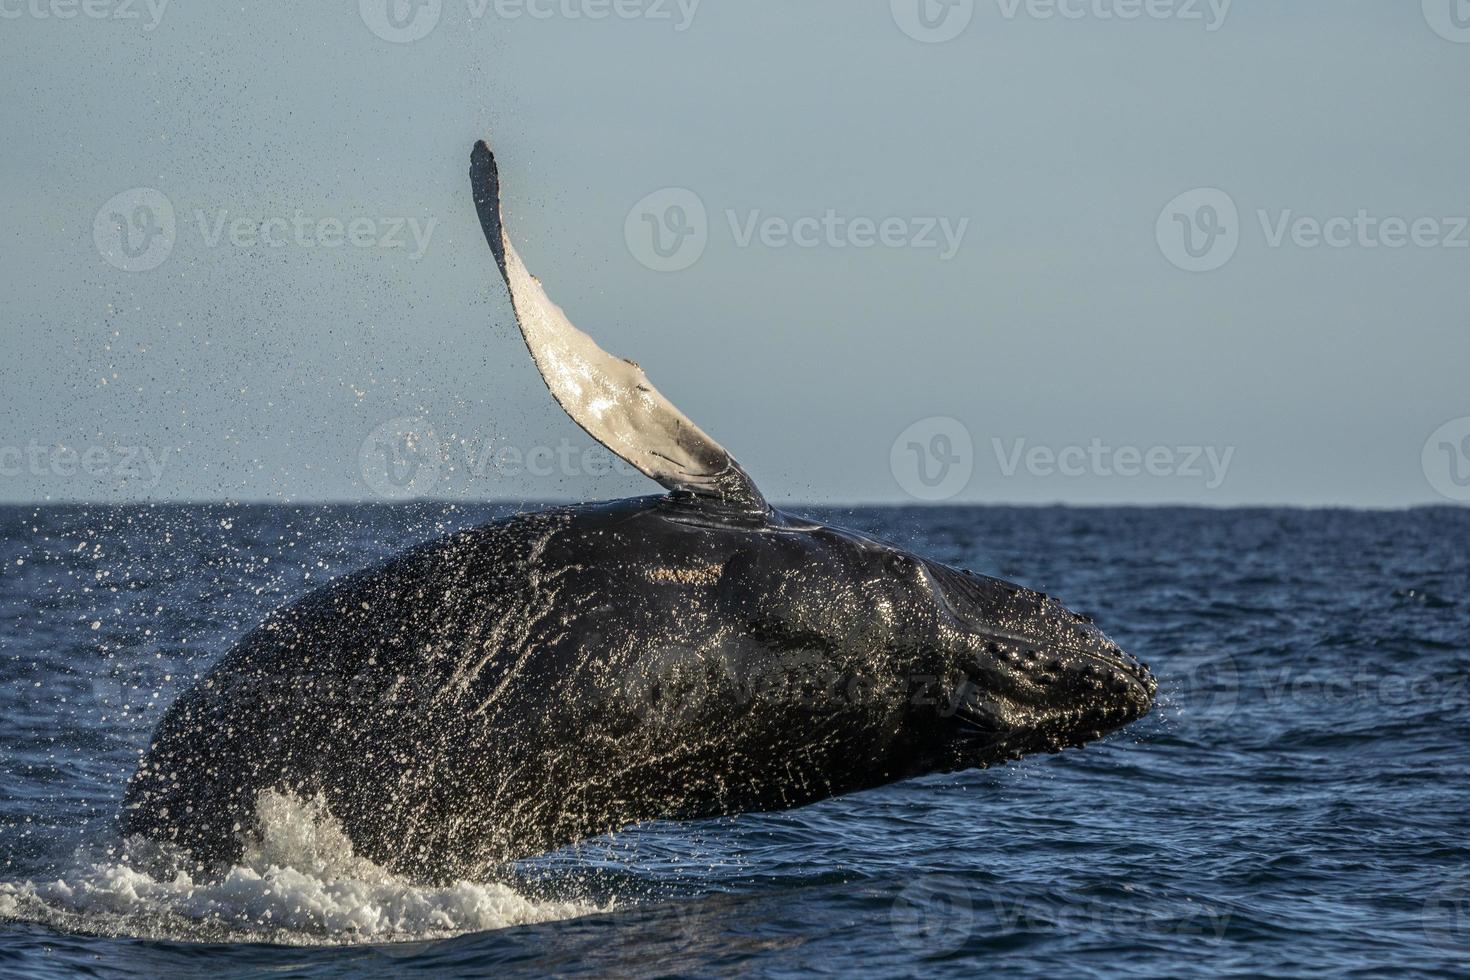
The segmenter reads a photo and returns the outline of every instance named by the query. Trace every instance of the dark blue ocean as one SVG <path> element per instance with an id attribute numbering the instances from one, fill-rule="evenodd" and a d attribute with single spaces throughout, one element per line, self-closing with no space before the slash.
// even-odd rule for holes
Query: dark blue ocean
<path id="1" fill-rule="evenodd" d="M 924 554 L 1046 590 L 1095 620 L 1161 678 L 1160 703 L 1151 717 L 1100 743 L 999 768 L 916 780 L 786 813 L 642 827 L 517 865 L 500 880 L 434 888 L 411 885 L 352 855 L 329 816 L 287 805 L 243 863 L 218 880 L 164 875 L 112 830 L 121 790 L 162 711 L 181 689 L 269 611 L 325 581 L 417 541 L 510 512 L 506 507 L 433 504 L 408 507 L 11 507 L 0 513 L 0 977 L 45 976 L 671 975 L 748 974 L 1093 976 L 1470 974 L 1470 508 L 1377 512 L 1275 510 L 988 508 L 793 510 L 889 538 Z"/>

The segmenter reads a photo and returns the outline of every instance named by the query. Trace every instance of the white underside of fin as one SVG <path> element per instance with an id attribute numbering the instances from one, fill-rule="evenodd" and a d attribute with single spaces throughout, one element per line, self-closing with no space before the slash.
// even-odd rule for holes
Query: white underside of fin
<path id="1" fill-rule="evenodd" d="M 573 420 L 604 446 L 668 489 L 686 491 L 762 510 L 766 506 L 754 484 L 727 451 L 685 416 L 652 386 L 638 364 L 605 352 L 591 337 L 574 326 L 525 266 L 504 229 L 499 206 L 498 172 L 487 147 L 481 142 L 472 158 L 472 181 L 487 236 L 498 234 L 501 264 L 521 333 L 538 369 L 554 398 Z"/>

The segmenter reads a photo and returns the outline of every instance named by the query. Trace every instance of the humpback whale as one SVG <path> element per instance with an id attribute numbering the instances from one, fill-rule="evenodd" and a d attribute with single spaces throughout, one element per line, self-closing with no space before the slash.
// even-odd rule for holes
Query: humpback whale
<path id="1" fill-rule="evenodd" d="M 961 770 L 1086 743 L 1148 713 L 1157 687 L 1148 669 L 1081 616 L 1041 592 L 924 558 L 870 537 L 772 509 L 738 461 L 657 391 L 636 363 L 607 353 L 568 320 L 525 267 L 504 227 L 496 158 L 482 141 L 473 148 L 470 173 L 475 206 L 526 346 L 556 402 L 590 435 L 666 489 L 662 495 L 528 512 L 418 545 L 379 564 L 339 578 L 272 614 L 167 709 L 126 791 L 119 821 L 123 832 L 175 843 L 205 865 L 238 859 L 264 792 L 287 792 L 323 801 L 359 853 L 400 874 L 428 882 L 482 876 L 506 862 L 652 819 L 685 819 L 789 808 L 923 774 Z"/>

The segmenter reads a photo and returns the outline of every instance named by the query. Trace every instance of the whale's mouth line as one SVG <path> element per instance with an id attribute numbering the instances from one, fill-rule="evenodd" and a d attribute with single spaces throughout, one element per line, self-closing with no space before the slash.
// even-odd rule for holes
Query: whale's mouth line
<path id="1" fill-rule="evenodd" d="M 955 702 L 949 749 L 951 768 L 983 767 L 1037 752 L 1055 752 L 1081 746 L 1121 729 L 1151 711 L 1157 685 L 1151 674 L 1132 657 L 1072 647 L 1054 650 L 1027 663 L 1005 662 L 1000 673 L 1020 683 L 997 689 L 997 677 L 986 672 L 966 670 L 966 690 Z M 1076 700 L 1079 680 L 1089 685 L 1087 698 Z M 1065 671 L 1071 675 L 1071 687 L 1057 676 Z M 1057 692 L 1049 701 L 1048 692 Z"/>
<path id="2" fill-rule="evenodd" d="M 1120 730 L 1132 719 L 1102 711 L 1082 712 L 1080 718 L 1063 717 L 1050 719 L 1036 724 L 1006 726 L 997 719 L 973 715 L 957 716 L 956 730 L 948 745 L 948 761 L 942 768 L 950 771 L 969 768 L 984 768 L 1038 753 L 1055 753 L 1070 748 L 1080 748 Z"/>
<path id="3" fill-rule="evenodd" d="M 1157 691 L 1157 680 L 1137 659 L 1116 648 L 1106 653 L 1075 647 L 1051 648 L 1047 654 L 1037 656 L 1030 660 L 1010 659 L 1000 667 L 1002 673 L 1049 685 L 1056 679 L 1056 673 L 1082 665 L 1085 677 L 1099 679 L 1105 686 L 1098 691 L 1119 695 L 1130 689 L 1143 696 L 1144 701 L 1151 704 Z M 984 672 L 967 665 L 964 671 L 968 681 L 983 691 L 988 681 Z M 1023 637 L 1020 642 L 1038 649 L 1047 649 L 1045 642 Z M 992 633 L 993 636 L 1009 636 L 1001 633 Z"/>
<path id="4" fill-rule="evenodd" d="M 1037 713 L 1030 718 L 1014 719 L 981 704 L 968 701 L 954 713 L 961 738 L 969 739 L 1008 739 L 1014 736 L 1065 737 L 1076 735 L 1087 738 L 1097 738 L 1136 719 L 1137 714 L 1125 706 L 1098 705 L 1051 714 Z"/>

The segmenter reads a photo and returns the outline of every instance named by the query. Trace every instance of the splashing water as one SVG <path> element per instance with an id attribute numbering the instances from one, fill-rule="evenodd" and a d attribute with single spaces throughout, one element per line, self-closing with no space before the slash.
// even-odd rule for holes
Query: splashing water
<path id="1" fill-rule="evenodd" d="M 1233 972 L 1277 976 L 1402 972 L 1460 978 L 1470 963 L 1470 832 L 1463 789 L 1470 777 L 1470 508 L 1391 512 L 1036 508 L 877 509 L 813 514 L 945 560 L 1044 587 L 1098 612 L 1125 647 L 1147 653 L 1162 682 L 1160 709 L 1119 738 L 1002 768 L 911 781 L 786 812 L 653 825 L 515 864 L 496 883 L 420 888 L 360 859 L 311 802 L 267 798 L 264 829 L 235 867 L 204 880 L 187 861 L 134 841 L 107 852 L 122 790 L 167 705 L 247 629 L 313 587 L 416 542 L 508 515 L 507 507 L 446 505 L 415 507 L 0 508 L 0 804 L 0 974 L 171 976 L 515 975 L 648 976 L 799 972 L 1103 977 L 1178 975 L 1181 963 L 1225 963 Z"/>
<path id="2" fill-rule="evenodd" d="M 437 940 L 468 932 L 563 919 L 612 909 L 582 900 L 545 900 L 523 895 L 505 883 L 460 881 L 445 887 L 417 886 L 356 855 L 341 827 L 320 799 L 302 800 L 287 794 L 265 791 L 257 800 L 258 833 L 246 837 L 243 860 L 220 876 L 198 877 L 190 872 L 188 857 L 142 838 L 132 838 L 105 860 L 80 859 L 76 869 L 55 880 L 0 882 L 0 917 L 33 921 L 66 931 L 156 939 L 217 942 L 266 942 L 307 945 Z"/>

